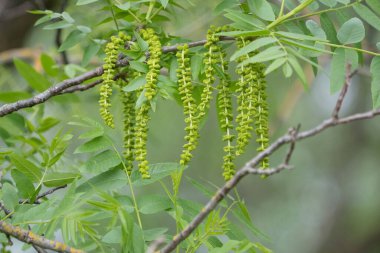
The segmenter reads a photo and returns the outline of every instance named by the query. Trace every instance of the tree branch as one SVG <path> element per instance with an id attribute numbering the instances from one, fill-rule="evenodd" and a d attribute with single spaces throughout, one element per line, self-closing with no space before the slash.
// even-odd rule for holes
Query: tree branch
<path id="1" fill-rule="evenodd" d="M 240 181 L 244 177 L 249 174 L 253 174 L 269 176 L 280 172 L 290 167 L 287 164 L 294 149 L 295 142 L 304 139 L 314 136 L 323 131 L 331 127 L 356 121 L 374 118 L 375 117 L 380 114 L 380 110 L 372 110 L 367 112 L 359 113 L 346 117 L 338 119 L 331 118 L 324 121 L 313 128 L 299 133 L 296 130 L 295 133 L 289 133 L 279 138 L 266 149 L 258 154 L 244 165 L 240 170 L 238 170 L 234 177 L 223 185 L 206 204 L 202 209 L 202 211 L 189 223 L 187 227 L 175 236 L 173 240 L 166 245 L 160 252 L 163 253 L 168 253 L 172 251 L 195 230 L 208 215 L 227 195 Z M 261 160 L 270 155 L 287 143 L 291 143 L 291 146 L 287 155 L 284 163 L 273 169 L 257 169 L 255 168 Z"/>
<path id="2" fill-rule="evenodd" d="M 93 87 L 102 82 L 101 80 L 98 80 L 92 83 L 92 84 L 80 86 L 79 88 L 71 88 L 71 87 L 79 85 L 86 81 L 99 76 L 103 74 L 103 67 L 99 67 L 74 78 L 67 79 L 48 89 L 43 92 L 38 94 L 33 97 L 28 99 L 22 100 L 12 103 L 5 104 L 0 107 L 0 117 L 2 117 L 9 114 L 24 108 L 32 107 L 39 104 L 43 103 L 53 97 L 59 95 L 67 93 L 71 93 L 77 91 L 81 91 L 89 89 Z M 166 46 L 162 47 L 163 54 L 164 53 L 176 52 L 179 45 L 181 44 L 170 46 Z M 204 45 L 206 42 L 206 40 L 199 40 L 201 41 L 192 42 L 188 43 L 189 47 L 195 47 Z M 128 65 L 130 60 L 127 58 L 123 58 L 117 62 L 117 67 Z M 224 41 L 235 40 L 231 37 L 221 36 L 220 40 Z"/>
<path id="3" fill-rule="evenodd" d="M 32 232 L 28 230 L 25 230 L 19 227 L 14 226 L 10 224 L 5 223 L 4 221 L 0 221 L 0 231 L 17 239 L 28 244 L 31 244 L 44 249 L 52 250 L 57 252 L 70 253 L 85 253 L 84 251 L 77 249 L 71 247 L 63 243 L 47 239 Z"/>
<path id="4" fill-rule="evenodd" d="M 150 244 L 146 251 L 146 253 L 153 253 L 157 252 L 157 251 L 162 244 L 164 244 L 165 240 L 164 237 L 159 237 Z"/>
<path id="5" fill-rule="evenodd" d="M 343 86 L 339 96 L 332 114 L 332 118 L 334 119 L 338 119 L 340 110 L 343 103 L 343 101 L 348 90 L 351 80 L 352 76 L 356 73 L 352 73 L 351 75 L 351 64 L 347 64 L 346 69 L 345 82 Z"/>
<path id="6" fill-rule="evenodd" d="M 42 103 L 46 101 L 52 97 L 60 94 L 64 90 L 73 86 L 81 84 L 85 81 L 101 75 L 103 72 L 103 68 L 99 67 L 95 69 L 79 76 L 74 78 L 68 79 L 60 83 L 29 99 L 21 100 L 16 102 L 3 105 L 0 108 L 0 117 L 4 116 L 6 115 L 24 108 L 31 107 Z"/>
<path id="7" fill-rule="evenodd" d="M 62 43 L 62 29 L 57 29 L 55 38 L 55 42 L 58 50 L 61 47 Z M 61 59 L 63 64 L 69 64 L 69 60 L 66 51 L 62 51 L 61 53 L 60 51 Z M 62 13 L 66 9 L 68 2 L 67 0 L 62 0 L 62 2 L 60 8 L 60 12 Z"/>
<path id="8" fill-rule="evenodd" d="M 60 186 L 50 189 L 43 193 L 38 195 L 35 200 L 34 204 L 40 204 L 39 200 L 42 198 L 43 198 L 51 194 L 60 189 L 66 188 L 67 186 L 67 184 Z M 19 200 L 20 205 L 21 204 L 25 204 L 30 203 L 28 199 L 24 200 L 23 199 Z"/>
<path id="9" fill-rule="evenodd" d="M 0 210 L 1 210 L 6 214 L 4 215 L 9 216 L 11 212 L 10 210 L 5 207 L 3 203 L 0 202 Z"/>

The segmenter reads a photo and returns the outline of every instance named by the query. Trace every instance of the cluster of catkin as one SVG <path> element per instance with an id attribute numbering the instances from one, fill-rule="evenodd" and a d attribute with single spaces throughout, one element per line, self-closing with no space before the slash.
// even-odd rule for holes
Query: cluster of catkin
<path id="1" fill-rule="evenodd" d="M 211 27 L 207 34 L 207 41 L 204 47 L 203 62 L 203 69 L 201 81 L 203 88 L 199 104 L 195 100 L 193 91 L 194 85 L 192 78 L 190 57 L 191 53 L 187 44 L 178 46 L 176 56 L 178 67 L 176 71 L 178 82 L 178 92 L 182 102 L 185 119 L 185 142 L 180 159 L 180 165 L 187 165 L 191 160 L 193 150 L 198 146 L 200 123 L 208 112 L 213 95 L 213 91 L 217 89 L 217 98 L 216 102 L 220 127 L 223 133 L 224 148 L 223 167 L 223 175 L 226 181 L 232 178 L 235 172 L 234 159 L 243 153 L 251 138 L 253 130 L 257 137 L 258 151 L 264 150 L 268 145 L 268 107 L 266 99 L 266 84 L 263 65 L 259 63 L 240 64 L 236 68 L 237 80 L 233 82 L 228 70 L 229 63 L 226 59 L 226 53 L 220 42 L 218 33 L 227 30 L 227 27 Z M 153 29 L 148 28 L 140 30 L 140 35 L 148 43 L 149 57 L 147 61 L 148 69 L 145 79 L 145 85 L 137 90 L 130 92 L 121 91 L 121 99 L 123 103 L 124 123 L 124 155 L 128 172 L 132 171 L 134 159 L 138 162 L 139 171 L 143 178 L 150 178 L 147 157 L 147 137 L 150 108 L 152 99 L 157 95 L 157 84 L 161 66 L 160 63 L 162 54 L 160 41 Z M 122 33 L 117 37 L 112 37 L 105 50 L 106 55 L 104 67 L 103 83 L 100 89 L 100 114 L 108 126 L 114 127 L 113 117 L 110 111 L 110 98 L 116 72 L 116 63 L 119 51 L 130 38 Z M 237 47 L 241 48 L 251 41 L 240 37 L 237 41 Z M 256 54 L 250 53 L 241 57 L 236 61 L 240 63 Z M 233 97 L 237 97 L 236 117 L 233 115 Z M 261 164 L 262 168 L 268 168 L 268 158 L 264 158 Z M 136 100 L 143 95 L 146 99 L 136 107 Z M 133 72 L 129 74 L 133 79 L 143 73 Z M 124 87 L 129 83 L 121 80 L 118 85 Z M 213 86 L 218 80 L 218 85 Z"/>

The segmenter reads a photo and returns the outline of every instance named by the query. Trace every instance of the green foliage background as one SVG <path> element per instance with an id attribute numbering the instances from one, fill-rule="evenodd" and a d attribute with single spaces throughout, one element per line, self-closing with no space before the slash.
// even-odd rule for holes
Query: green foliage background
<path id="1" fill-rule="evenodd" d="M 380 139 L 377 134 L 380 130 L 380 118 L 369 121 L 357 123 L 332 129 L 316 138 L 297 143 L 296 150 L 292 162 L 296 169 L 264 180 L 257 177 L 247 177 L 237 188 L 244 199 L 252 216 L 253 222 L 265 236 L 258 236 L 261 242 L 274 251 L 287 253 L 296 252 L 314 253 L 323 252 L 380 252 L 380 243 L 372 238 L 378 238 L 380 223 L 380 202 L 377 194 L 380 190 L 380 180 L 378 151 Z M 302 129 L 307 129 L 329 116 L 338 95 L 330 95 L 330 85 L 326 75 L 320 74 L 315 80 L 308 91 L 300 91 L 302 84 L 295 77 L 285 80 L 281 71 L 276 71 L 267 79 L 271 128 L 271 141 L 283 134 L 290 127 L 301 123 Z M 181 197 L 201 202 L 208 200 L 207 196 L 198 191 L 191 182 L 196 181 L 206 185 L 210 182 L 214 185 L 222 185 L 221 168 L 222 147 L 221 136 L 218 128 L 215 108 L 210 110 L 208 121 L 202 129 L 199 148 L 194 152 L 194 158 L 186 175 L 192 178 L 183 180 Z M 159 100 L 157 106 L 157 112 L 153 113 L 149 135 L 148 150 L 149 161 L 153 164 L 177 161 L 183 144 L 183 121 L 182 110 L 173 100 Z M 97 107 L 98 92 L 96 88 L 82 93 L 61 96 L 53 99 L 44 106 L 45 117 L 50 115 L 61 121 L 56 127 L 46 133 L 46 138 L 51 140 L 59 129 L 70 132 L 74 137 L 68 141 L 67 157 L 72 156 L 85 161 L 86 157 L 74 151 L 82 142 L 77 136 L 84 133 L 84 129 L 67 123 L 91 115 L 92 119 L 101 122 Z M 194 40 L 203 39 L 210 24 L 221 25 L 226 21 L 220 16 L 210 15 L 219 1 L 203 1 L 193 0 L 193 5 L 187 3 L 188 9 L 176 13 L 177 18 L 166 24 L 165 32 Z M 367 68 L 354 78 L 343 108 L 343 115 L 363 111 L 372 107 L 370 80 Z M 50 31 L 35 27 L 24 45 L 39 46 L 50 56 L 57 54 Z M 0 78 L 0 92 L 28 90 L 26 83 L 10 70 L 3 67 Z M 83 8 L 90 13 L 93 6 L 79 7 L 72 4 L 67 11 L 80 23 L 89 24 L 98 22 L 96 15 L 83 15 Z M 145 223 L 152 227 L 165 225 L 173 228 L 175 225 L 168 215 L 162 215 L 158 220 L 156 216 L 144 216 Z M 121 124 L 116 124 L 116 130 L 106 130 L 106 134 L 110 136 L 114 146 L 121 152 Z M 374 45 L 380 38 L 378 31 L 366 25 L 367 32 L 364 44 Z M 237 159 L 237 169 L 256 153 L 254 144 L 250 144 L 246 153 Z M 159 184 L 136 189 L 138 196 L 154 192 L 164 193 Z M 63 164 L 74 173 L 77 169 L 86 171 L 76 161 L 66 157 Z M 116 122 L 121 122 L 122 106 L 115 96 L 113 107 Z M 81 61 L 82 47 L 75 47 L 68 52 L 73 61 Z M 280 163 L 286 151 L 282 150 L 271 157 L 271 164 Z M 0 121 L 2 128 L 10 122 L 2 117 Z M 27 111 L 35 114 L 37 119 L 40 110 L 32 109 Z M 311 76 L 311 71 L 308 66 L 305 70 L 307 78 Z M 326 59 L 322 66 L 328 70 L 329 64 Z M 6 98 L 0 96 L 1 102 L 6 102 Z M 66 73 L 70 74 L 71 69 L 66 69 Z M 21 129 L 14 128 L 15 134 Z M 36 86 L 36 90 L 45 88 Z M 215 188 L 209 185 L 209 191 Z M 324 0 L 327 4 L 333 2 Z"/>

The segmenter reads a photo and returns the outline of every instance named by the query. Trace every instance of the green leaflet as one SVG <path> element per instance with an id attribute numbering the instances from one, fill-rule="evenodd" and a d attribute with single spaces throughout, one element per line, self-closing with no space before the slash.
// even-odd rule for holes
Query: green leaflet
<path id="1" fill-rule="evenodd" d="M 74 153 L 83 153 L 94 152 L 106 149 L 110 147 L 111 146 L 111 142 L 105 137 L 104 136 L 100 136 L 92 139 L 79 146 L 75 149 Z"/>
<path id="2" fill-rule="evenodd" d="M 330 89 L 331 93 L 334 93 L 338 91 L 343 87 L 345 80 L 345 50 L 341 48 L 337 48 L 334 52 L 331 63 L 330 85 Z"/>
<path id="3" fill-rule="evenodd" d="M 82 41 L 85 37 L 87 35 L 78 30 L 75 30 L 71 32 L 63 42 L 59 48 L 58 51 L 61 52 L 66 50 L 76 45 Z"/>
<path id="4" fill-rule="evenodd" d="M 289 61 L 291 65 L 300 79 L 303 85 L 305 90 L 308 90 L 308 85 L 305 74 L 303 69 L 299 63 L 296 58 L 292 57 L 289 57 Z"/>
<path id="5" fill-rule="evenodd" d="M 41 92 L 45 90 L 51 86 L 50 82 L 41 74 L 36 71 L 32 66 L 23 61 L 19 59 L 14 59 L 14 63 L 19 74 L 28 82 L 29 86 L 33 88 L 35 90 Z"/>
<path id="6" fill-rule="evenodd" d="M 48 187 L 56 187 L 68 184 L 72 182 L 77 178 L 81 176 L 80 175 L 76 173 L 65 173 L 53 172 L 55 173 L 50 173 L 45 175 L 43 182 L 44 185 Z"/>
<path id="7" fill-rule="evenodd" d="M 3 203 L 9 210 L 13 211 L 18 204 L 18 198 L 17 189 L 12 185 L 8 183 L 5 183 L 2 187 L 1 192 L 2 190 L 2 199 Z"/>
<path id="8" fill-rule="evenodd" d="M 129 92 L 137 90 L 142 87 L 146 84 L 146 80 L 145 76 L 138 76 L 138 77 L 129 82 L 129 83 L 122 88 L 124 92 Z"/>
<path id="9" fill-rule="evenodd" d="M 345 22 L 339 30 L 337 34 L 337 37 L 339 41 L 343 44 L 351 44 L 359 42 L 363 40 L 365 36 L 365 29 L 363 24 L 361 20 L 355 17 Z"/>
<path id="10" fill-rule="evenodd" d="M 376 12 L 377 15 L 380 15 L 380 1 L 376 0 L 366 0 L 367 4 L 371 7 L 374 12 Z"/>
<path id="11" fill-rule="evenodd" d="M 267 75 L 272 72 L 279 68 L 280 67 L 287 61 L 286 58 L 280 58 L 275 60 L 266 68 L 265 73 L 265 75 Z"/>
<path id="12" fill-rule="evenodd" d="M 363 5 L 354 5 L 354 7 L 353 7 L 356 13 L 364 20 L 373 27 L 379 31 L 380 31 L 380 18 L 372 11 L 367 7 Z"/>
<path id="13" fill-rule="evenodd" d="M 372 100 L 373 104 L 373 108 L 379 108 L 380 106 L 380 58 L 379 56 L 375 56 L 377 57 L 374 57 L 371 63 L 370 69 L 372 76 L 371 86 Z"/>
<path id="14" fill-rule="evenodd" d="M 235 60 L 239 57 L 254 51 L 262 47 L 273 43 L 277 41 L 277 39 L 272 37 L 262 37 L 264 38 L 259 38 L 249 43 L 249 44 L 238 50 L 232 55 L 230 59 L 231 61 Z"/>
<path id="15" fill-rule="evenodd" d="M 85 48 L 83 56 L 81 63 L 81 66 L 87 66 L 90 62 L 90 61 L 99 51 L 101 47 L 99 44 L 91 41 L 87 47 Z"/>
<path id="16" fill-rule="evenodd" d="M 42 173 L 39 167 L 38 167 L 33 163 L 25 158 L 21 156 L 16 154 L 12 154 L 10 157 L 13 165 L 15 166 L 17 170 L 18 170 L 28 177 L 32 182 L 38 182 L 40 181 L 42 177 Z"/>
<path id="17" fill-rule="evenodd" d="M 326 13 L 322 13 L 320 16 L 320 20 L 322 29 L 325 31 L 328 41 L 335 44 L 339 44 L 339 42 L 337 38 L 337 35 L 335 27 L 328 14 Z"/>
<path id="18" fill-rule="evenodd" d="M 273 10 L 270 4 L 265 0 L 248 0 L 248 5 L 251 11 L 252 12 L 258 16 L 260 18 L 267 21 L 274 21 L 275 19 L 275 15 Z"/>
<path id="19" fill-rule="evenodd" d="M 327 6 L 331 8 L 335 6 L 336 6 L 337 2 L 337 0 L 319 0 L 320 2 Z"/>
<path id="20" fill-rule="evenodd" d="M 240 63 L 239 63 L 238 67 L 246 65 L 252 63 L 257 63 L 269 61 L 286 55 L 287 53 L 279 46 L 272 46 L 274 47 L 270 47 L 259 53 L 247 59 Z"/>
<path id="21" fill-rule="evenodd" d="M 77 5 L 85 5 L 99 1 L 100 0 L 78 0 L 76 4 Z"/>
<path id="22" fill-rule="evenodd" d="M 169 197 L 160 195 L 153 194 L 155 195 L 147 195 L 141 196 L 138 200 L 139 211 L 143 214 L 153 214 L 166 210 L 173 208 L 173 204 Z"/>

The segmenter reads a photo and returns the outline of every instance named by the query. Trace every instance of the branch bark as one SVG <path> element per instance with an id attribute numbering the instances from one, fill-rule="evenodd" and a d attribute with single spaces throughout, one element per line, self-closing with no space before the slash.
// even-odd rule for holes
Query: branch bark
<path id="1" fill-rule="evenodd" d="M 28 244 L 31 244 L 40 248 L 52 250 L 56 252 L 71 253 L 85 253 L 84 251 L 77 249 L 71 247 L 63 243 L 47 239 L 32 232 L 6 223 L 4 221 L 0 221 L 0 231 L 17 239 Z"/>
<path id="2" fill-rule="evenodd" d="M 351 65 L 349 64 L 347 64 L 346 69 L 345 81 L 341 91 L 338 98 L 337 102 L 332 114 L 332 118 L 337 119 L 338 119 L 340 110 L 342 106 L 343 102 L 344 99 L 348 90 L 349 86 L 351 82 L 351 79 L 354 73 L 351 74 Z"/>
<path id="3" fill-rule="evenodd" d="M 78 88 L 73 88 L 71 87 L 79 85 L 88 80 L 101 76 L 103 73 L 103 67 L 98 67 L 77 77 L 65 80 L 39 94 L 33 97 L 28 99 L 22 100 L 12 103 L 5 104 L 0 107 L 0 117 L 4 116 L 17 111 L 24 108 L 32 107 L 45 102 L 51 98 L 62 94 L 69 93 L 86 90 L 96 86 L 97 84 L 101 83 L 101 80 L 97 80 L 89 85 L 82 85 Z M 162 47 L 163 53 L 177 52 L 177 48 L 180 44 L 170 46 L 166 46 Z M 199 40 L 201 41 L 192 42 L 188 43 L 189 47 L 195 47 L 204 45 L 206 42 L 206 40 Z M 129 58 L 123 58 L 117 62 L 117 66 L 124 66 L 129 64 Z M 219 39 L 223 41 L 234 40 L 234 38 L 230 37 L 221 36 Z"/>

